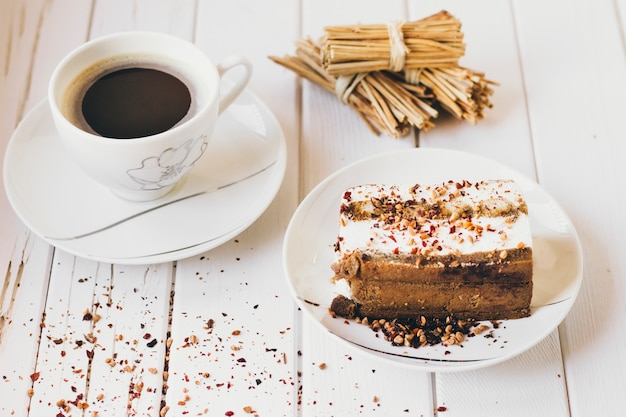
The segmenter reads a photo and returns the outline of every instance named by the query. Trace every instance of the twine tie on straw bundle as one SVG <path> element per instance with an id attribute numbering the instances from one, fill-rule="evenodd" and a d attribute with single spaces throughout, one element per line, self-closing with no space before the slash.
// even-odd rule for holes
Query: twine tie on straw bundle
<path id="1" fill-rule="evenodd" d="M 406 81 L 410 84 L 416 85 L 419 84 L 421 74 L 423 70 L 423 68 L 414 68 L 412 69 L 406 69 L 404 72 L 404 77 Z"/>
<path id="2" fill-rule="evenodd" d="M 387 22 L 387 28 L 389 36 L 390 47 L 389 70 L 395 72 L 401 71 L 405 67 L 406 55 L 410 52 L 404 41 L 404 37 L 402 29 L 405 22 L 403 20 L 398 22 Z"/>
<path id="3" fill-rule="evenodd" d="M 355 73 L 357 74 L 338 76 L 335 82 L 335 93 L 338 99 L 344 104 L 348 104 L 348 100 L 350 96 L 354 90 L 361 81 L 368 73 Z"/>

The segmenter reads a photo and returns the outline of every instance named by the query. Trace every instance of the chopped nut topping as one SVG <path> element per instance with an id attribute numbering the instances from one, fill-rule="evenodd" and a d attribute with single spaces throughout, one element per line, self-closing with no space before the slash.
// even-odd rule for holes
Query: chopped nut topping
<path id="1" fill-rule="evenodd" d="M 380 319 L 372 321 L 369 327 L 376 332 L 380 331 L 383 333 L 385 340 L 391 342 L 395 346 L 401 346 L 417 348 L 426 346 L 439 344 L 450 345 L 460 345 L 466 341 L 467 337 L 479 334 L 490 328 L 485 324 L 478 325 L 474 320 L 468 319 L 458 319 L 450 314 L 444 319 L 421 316 L 417 319 L 399 320 L 392 320 Z M 361 324 L 368 325 L 368 318 L 362 318 L 358 320 Z M 320 369 L 324 369 L 326 364 L 319 364 Z"/>

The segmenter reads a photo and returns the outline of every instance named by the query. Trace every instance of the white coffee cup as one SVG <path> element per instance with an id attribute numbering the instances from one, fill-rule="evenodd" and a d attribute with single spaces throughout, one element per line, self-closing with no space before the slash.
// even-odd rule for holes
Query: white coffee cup
<path id="1" fill-rule="evenodd" d="M 218 117 L 244 89 L 252 74 L 252 67 L 248 60 L 240 56 L 231 56 L 214 65 L 201 50 L 191 43 L 175 37 L 158 33 L 137 31 L 117 33 L 92 40 L 79 47 L 63 59 L 54 71 L 49 84 L 49 101 L 54 122 L 62 142 L 73 159 L 90 177 L 122 198 L 135 201 L 150 201 L 164 196 L 192 169 L 196 161 L 202 156 L 213 131 Z M 106 137 L 99 134 L 87 123 L 82 115 L 82 96 L 87 88 L 103 75 L 123 68 L 152 67 L 174 76 L 184 82 L 188 89 L 191 101 L 188 113 L 172 127 L 162 132 L 129 139 Z M 220 97 L 220 86 L 222 75 L 234 67 L 242 67 L 237 80 L 227 93 Z"/>

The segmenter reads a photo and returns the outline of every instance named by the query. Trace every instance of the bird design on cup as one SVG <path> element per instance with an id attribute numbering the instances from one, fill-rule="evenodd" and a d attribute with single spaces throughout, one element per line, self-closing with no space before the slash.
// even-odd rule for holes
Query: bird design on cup
<path id="1" fill-rule="evenodd" d="M 142 190 L 159 190 L 173 185 L 193 167 L 195 163 L 203 154 L 207 146 L 208 136 L 203 135 L 195 139 L 190 139 L 181 146 L 177 148 L 169 148 L 165 150 L 159 155 L 146 158 L 141 162 L 141 167 L 128 170 L 127 172 L 132 179 L 141 185 Z"/>

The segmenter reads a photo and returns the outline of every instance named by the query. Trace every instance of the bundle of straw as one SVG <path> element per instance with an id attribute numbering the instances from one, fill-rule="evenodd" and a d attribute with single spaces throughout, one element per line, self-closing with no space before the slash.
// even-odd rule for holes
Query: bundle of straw
<path id="1" fill-rule="evenodd" d="M 424 19 L 412 22 L 400 22 L 386 25 L 382 24 L 339 26 L 329 26 L 324 28 L 325 33 L 322 47 L 324 67 L 330 75 L 340 75 L 381 70 L 400 71 L 404 69 L 434 67 L 455 66 L 465 51 L 460 21 L 444 10 Z"/>
<path id="2" fill-rule="evenodd" d="M 400 31 L 383 31 L 384 25 L 339 26 L 327 27 L 325 36 L 316 42 L 309 38 L 296 41 L 296 56 L 275 57 L 270 55 L 272 60 L 336 95 L 342 102 L 351 106 L 376 134 L 383 132 L 395 138 L 408 134 L 411 126 L 426 131 L 435 126 L 432 120 L 438 116 L 438 109 L 443 109 L 458 119 L 473 124 L 484 118 L 484 109 L 493 107 L 490 100 L 495 82 L 488 80 L 483 73 L 460 66 L 457 59 L 465 53 L 459 22 L 447 12 L 443 11 L 420 21 L 402 25 L 403 46 L 407 53 L 401 66 L 394 62 L 392 49 L 398 46 L 394 39 Z"/>

